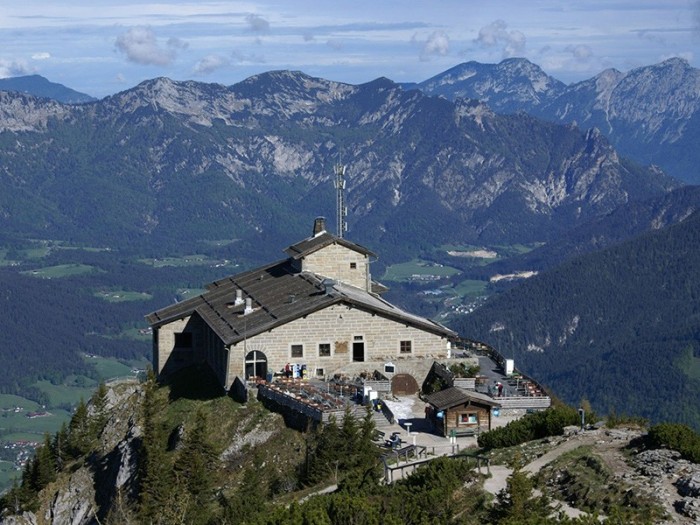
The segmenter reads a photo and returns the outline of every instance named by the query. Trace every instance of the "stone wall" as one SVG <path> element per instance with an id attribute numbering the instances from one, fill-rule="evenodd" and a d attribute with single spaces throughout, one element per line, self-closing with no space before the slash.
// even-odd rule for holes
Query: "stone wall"
<path id="1" fill-rule="evenodd" d="M 245 355 L 254 350 L 264 353 L 268 361 L 268 373 L 282 371 L 286 363 L 306 364 L 309 377 L 326 375 L 333 371 L 353 362 L 353 342 L 364 342 L 364 361 L 391 361 L 401 357 L 410 358 L 423 357 L 446 358 L 449 342 L 446 338 L 346 305 L 335 305 L 291 322 L 232 346 L 230 350 L 228 377 L 243 376 Z M 410 354 L 400 354 L 400 344 L 402 340 L 411 341 L 412 350 Z M 303 357 L 292 357 L 291 349 L 292 344 L 303 344 Z M 319 347 L 321 343 L 331 344 L 330 357 L 319 356 Z"/>
<path id="2" fill-rule="evenodd" d="M 370 282 L 369 261 L 367 256 L 338 244 L 332 244 L 305 257 L 303 263 L 303 270 L 325 276 L 356 287 L 370 292 Z M 354 268 L 350 267 L 354 264 Z"/>

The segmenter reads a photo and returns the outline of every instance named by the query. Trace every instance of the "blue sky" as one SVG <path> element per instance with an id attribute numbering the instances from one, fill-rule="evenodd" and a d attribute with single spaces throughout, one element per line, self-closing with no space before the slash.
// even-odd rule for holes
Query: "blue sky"
<path id="1" fill-rule="evenodd" d="M 586 79 L 611 66 L 624 71 L 679 55 L 699 68 L 700 42 L 700 0 L 598 0 L 566 1 L 544 0 L 350 0 L 177 1 L 103 0 L 27 0 L 20 2 L 3 1 L 0 10 L 0 77 L 37 74 L 99 98 L 129 88 L 146 79 L 163 76 L 178 80 L 190 79 L 229 85 L 266 70 L 289 69 L 328 79 L 357 84 L 383 76 L 398 82 L 421 81 L 465 61 L 496 63 L 507 57 L 526 57 L 554 77 L 567 83 Z"/>

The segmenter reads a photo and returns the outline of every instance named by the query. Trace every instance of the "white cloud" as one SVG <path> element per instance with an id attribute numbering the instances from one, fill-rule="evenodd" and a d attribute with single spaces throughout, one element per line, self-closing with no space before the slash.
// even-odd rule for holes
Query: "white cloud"
<path id="1" fill-rule="evenodd" d="M 0 58 L 0 78 L 19 76 L 30 74 L 34 72 L 34 70 L 28 67 L 24 61 L 8 60 Z"/>
<path id="2" fill-rule="evenodd" d="M 51 54 L 47 52 L 38 52 L 40 53 L 35 53 L 30 57 L 34 60 L 46 60 L 51 58 Z"/>
<path id="3" fill-rule="evenodd" d="M 117 37 L 115 45 L 118 50 L 125 54 L 128 60 L 132 62 L 144 65 L 153 65 L 166 66 L 172 64 L 176 56 L 177 50 L 186 48 L 187 44 L 183 41 L 176 38 L 172 38 L 168 40 L 165 48 L 159 46 L 155 33 L 148 27 L 137 27 L 131 29 Z"/>
<path id="4" fill-rule="evenodd" d="M 436 31 L 431 33 L 424 44 L 420 56 L 421 60 L 427 60 L 432 56 L 445 56 L 449 53 L 450 43 L 448 35 L 443 31 Z"/>
<path id="5" fill-rule="evenodd" d="M 565 48 L 565 51 L 569 52 L 576 60 L 583 61 L 587 61 L 594 55 L 590 47 L 586 45 L 570 45 Z"/>
<path id="6" fill-rule="evenodd" d="M 478 37 L 474 41 L 484 48 L 492 48 L 497 47 L 501 49 L 502 55 L 505 58 L 523 55 L 526 43 L 526 37 L 522 32 L 515 30 L 508 30 L 506 22 L 499 19 L 486 26 L 482 27 L 479 31 Z"/>
<path id="7" fill-rule="evenodd" d="M 194 73 L 198 75 L 206 75 L 224 67 L 228 66 L 232 63 L 228 58 L 218 55 L 212 54 L 214 55 L 208 55 L 198 61 L 194 68 Z"/>

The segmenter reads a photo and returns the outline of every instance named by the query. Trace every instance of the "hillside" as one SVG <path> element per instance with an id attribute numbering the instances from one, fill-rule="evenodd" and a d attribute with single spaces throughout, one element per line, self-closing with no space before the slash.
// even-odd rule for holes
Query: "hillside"
<path id="1" fill-rule="evenodd" d="M 521 441 L 515 446 L 477 449 L 474 444 L 455 456 L 431 457 L 400 480 L 383 484 L 380 454 L 386 450 L 370 441 L 374 426 L 371 412 L 360 420 L 346 413 L 344 420 L 302 432 L 285 427 L 283 418 L 251 398 L 244 406 L 221 394 L 201 387 L 207 376 L 192 370 L 169 386 L 156 387 L 153 383 L 121 382 L 96 390 L 89 405 L 80 405 L 69 426 L 48 438 L 25 470 L 23 482 L 0 500 L 0 524 L 12 525 L 49 522 L 53 525 L 148 523 L 232 524 L 359 523 L 374 525 L 390 523 L 567 523 L 571 524 L 664 522 L 690 525 L 700 514 L 696 481 L 700 467 L 676 450 L 675 434 L 698 446 L 700 436 L 675 424 L 650 429 L 591 427 L 584 431 L 566 424 L 579 418 L 575 409 L 562 407 L 522 418 L 481 437 L 527 427 L 532 419 L 547 423 L 544 438 Z M 478 468 L 474 457 L 491 460 L 489 469 Z"/>
<path id="2" fill-rule="evenodd" d="M 577 404 L 585 397 L 600 411 L 639 415 L 654 421 L 664 420 L 681 421 L 700 429 L 700 414 L 696 401 L 700 386 L 700 350 L 698 346 L 700 281 L 700 213 L 696 212 L 678 224 L 646 234 L 619 245 L 573 259 L 493 298 L 475 312 L 454 321 L 453 328 L 493 344 L 508 356 L 514 356 L 517 367 L 533 374 L 565 400 Z"/>

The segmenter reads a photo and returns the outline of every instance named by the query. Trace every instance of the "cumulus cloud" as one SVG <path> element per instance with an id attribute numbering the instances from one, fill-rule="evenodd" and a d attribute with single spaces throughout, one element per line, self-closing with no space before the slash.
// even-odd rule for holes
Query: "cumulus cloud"
<path id="1" fill-rule="evenodd" d="M 270 25 L 266 19 L 259 15 L 251 14 L 246 16 L 246 21 L 249 25 L 249 29 L 255 32 L 265 32 L 269 29 Z"/>
<path id="2" fill-rule="evenodd" d="M 418 34 L 414 34 L 411 39 L 411 42 L 416 45 L 420 46 L 420 54 L 419 56 L 421 61 L 428 61 L 434 56 L 445 56 L 449 53 L 450 47 L 450 43 L 449 36 L 443 31 L 434 31 L 423 41 L 421 37 Z"/>
<path id="3" fill-rule="evenodd" d="M 0 59 L 0 78 L 19 76 L 30 74 L 34 72 L 24 61 L 16 61 L 12 60 Z"/>
<path id="4" fill-rule="evenodd" d="M 446 56 L 449 51 L 450 43 L 448 35 L 443 31 L 435 31 L 430 35 L 424 44 L 421 53 L 421 60 L 427 60 L 432 56 Z"/>
<path id="5" fill-rule="evenodd" d="M 35 53 L 30 57 L 34 60 L 46 60 L 51 58 L 51 54 L 47 52 L 38 52 L 40 53 Z"/>
<path id="6" fill-rule="evenodd" d="M 227 58 L 219 55 L 208 55 L 198 61 L 194 68 L 194 73 L 198 75 L 206 75 L 227 66 L 232 62 Z"/>
<path id="7" fill-rule="evenodd" d="M 176 57 L 177 50 L 185 49 L 187 46 L 186 42 L 176 38 L 170 38 L 166 43 L 166 47 L 161 47 L 157 41 L 155 33 L 148 27 L 135 27 L 117 37 L 115 45 L 118 50 L 126 55 L 127 59 L 132 62 L 145 65 L 156 65 L 163 66 L 170 65 Z"/>
<path id="8" fill-rule="evenodd" d="M 590 47 L 586 45 L 570 45 L 565 47 L 565 51 L 569 52 L 576 60 L 584 62 L 590 59 L 594 55 Z"/>
<path id="9" fill-rule="evenodd" d="M 479 35 L 475 40 L 476 43 L 485 48 L 501 48 L 502 56 L 506 58 L 523 55 L 526 43 L 526 37 L 522 32 L 515 30 L 509 30 L 505 21 L 499 19 L 486 26 L 482 27 L 479 31 Z"/>

